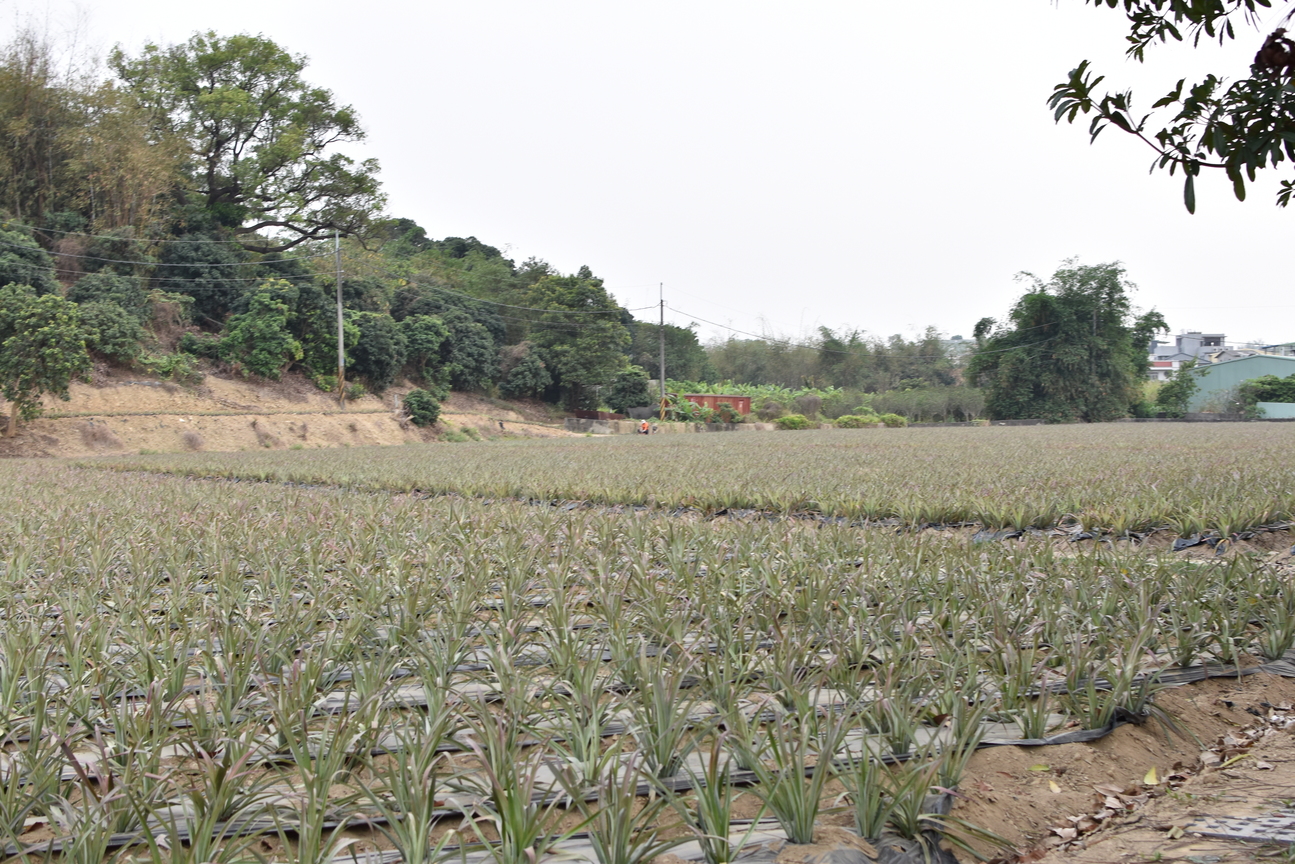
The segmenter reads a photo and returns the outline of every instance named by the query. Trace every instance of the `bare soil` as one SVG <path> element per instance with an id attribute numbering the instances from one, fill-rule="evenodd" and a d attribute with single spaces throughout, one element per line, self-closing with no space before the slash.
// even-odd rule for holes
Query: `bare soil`
<path id="1" fill-rule="evenodd" d="M 1295 704 L 1295 681 L 1262 673 L 1235 679 L 1212 679 L 1158 693 L 1156 704 L 1170 715 L 1177 731 L 1151 719 L 1143 726 L 1125 725 L 1098 742 L 1033 748 L 1008 746 L 983 749 L 972 758 L 952 814 L 1007 839 L 1016 850 L 1001 860 L 1044 861 L 1049 864 L 1145 861 L 1218 855 L 1217 861 L 1249 861 L 1261 850 L 1252 844 L 1195 837 L 1185 828 L 1200 816 L 1260 815 L 1271 811 L 1281 799 L 1295 798 L 1295 735 L 1269 722 L 1280 707 Z M 989 856 L 1003 855 L 984 843 L 981 850 Z M 1243 732 L 1258 729 L 1258 738 Z"/>
<path id="2" fill-rule="evenodd" d="M 282 382 L 258 382 L 209 374 L 198 386 L 186 387 L 117 370 L 99 368 L 90 384 L 73 383 L 69 401 L 47 400 L 45 417 L 21 425 L 15 439 L 0 439 L 0 457 L 76 457 L 132 453 L 200 451 L 224 452 L 264 449 L 295 449 L 408 444 L 467 434 L 476 438 L 569 436 L 539 402 L 511 403 L 455 392 L 443 406 L 440 423 L 425 430 L 403 419 L 396 403 L 413 385 L 392 388 L 381 396 L 365 395 L 340 409 L 335 399 L 299 376 L 289 376 Z M 7 417 L 9 406 L 0 399 L 0 417 Z"/>

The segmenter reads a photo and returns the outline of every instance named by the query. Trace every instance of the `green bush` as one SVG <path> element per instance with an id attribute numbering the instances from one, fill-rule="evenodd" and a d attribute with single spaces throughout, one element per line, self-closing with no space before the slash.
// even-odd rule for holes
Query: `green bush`
<path id="1" fill-rule="evenodd" d="M 671 409 L 673 420 L 683 422 L 694 422 L 707 423 L 716 422 L 716 412 L 708 407 L 678 397 L 674 402 Z"/>
<path id="2" fill-rule="evenodd" d="M 81 322 L 85 335 L 85 343 L 88 350 L 121 362 L 132 362 L 141 352 L 140 342 L 144 337 L 144 331 L 138 320 L 116 303 L 104 301 L 80 303 Z"/>
<path id="3" fill-rule="evenodd" d="M 1193 359 L 1182 364 L 1170 380 L 1161 385 L 1156 394 L 1155 405 L 1171 418 L 1181 418 L 1186 414 L 1190 403 L 1199 388 L 1199 379 L 1195 373 L 1196 361 Z M 1134 416 L 1155 416 L 1152 414 L 1144 415 L 1137 412 L 1135 407 Z M 1243 382 L 1243 388 L 1251 382 Z"/>
<path id="4" fill-rule="evenodd" d="M 66 299 L 85 305 L 93 303 L 112 303 L 120 307 L 138 323 L 144 324 L 153 316 L 149 296 L 140 280 L 132 277 L 103 272 L 86 275 L 68 289 Z"/>
<path id="5" fill-rule="evenodd" d="M 366 389 L 362 383 L 358 382 L 352 382 L 346 385 L 344 396 L 347 401 L 357 400 L 366 395 Z"/>
<path id="6" fill-rule="evenodd" d="M 420 427 L 432 426 L 438 421 L 441 407 L 435 396 L 426 390 L 420 389 L 415 389 L 405 396 L 403 404 L 411 422 Z"/>
<path id="7" fill-rule="evenodd" d="M 838 417 L 835 421 L 836 428 L 848 428 L 852 429 L 873 427 L 882 422 L 879 416 L 874 414 L 864 415 L 854 415 L 849 414 Z"/>
<path id="8" fill-rule="evenodd" d="M 803 415 L 799 414 L 790 414 L 778 418 L 774 421 L 776 426 L 781 430 L 800 430 L 812 428 L 817 425 Z"/>
<path id="9" fill-rule="evenodd" d="M 746 422 L 748 415 L 743 415 L 738 412 L 730 402 L 720 402 L 717 406 L 717 414 L 720 422 L 733 424 Z"/>
<path id="10" fill-rule="evenodd" d="M 895 428 L 904 427 L 908 425 L 907 419 L 897 414 L 889 413 L 880 415 L 879 419 L 886 427 Z"/>
<path id="11" fill-rule="evenodd" d="M 337 377 L 334 375 L 322 374 L 317 376 L 313 379 L 316 386 L 322 391 L 329 393 L 337 391 Z"/>
<path id="12" fill-rule="evenodd" d="M 183 352 L 169 354 L 143 354 L 138 359 L 139 364 L 159 377 L 184 384 L 194 384 L 200 382 L 203 376 L 197 369 L 197 357 Z"/>
<path id="13" fill-rule="evenodd" d="M 241 370 L 245 375 L 249 373 L 273 380 L 279 380 L 290 365 L 303 358 L 303 347 L 289 329 L 291 310 L 289 304 L 279 298 L 282 293 L 295 302 L 297 289 L 285 280 L 267 280 L 250 299 L 247 312 L 232 316 L 228 321 L 226 334 L 220 342 L 220 357 Z"/>
<path id="14" fill-rule="evenodd" d="M 501 391 L 511 398 L 529 397 L 537 395 L 552 384 L 551 376 L 538 353 L 532 350 L 525 355 L 507 374 L 500 387 Z"/>
<path id="15" fill-rule="evenodd" d="M 651 405 L 652 398 L 648 390 L 648 376 L 642 368 L 637 366 L 632 366 L 617 374 L 613 379 L 604 397 L 607 404 L 617 413 L 626 413 L 631 408 Z"/>
<path id="16" fill-rule="evenodd" d="M 210 359 L 219 359 L 222 341 L 221 337 L 213 335 L 186 331 L 181 336 L 178 347 L 180 351 L 198 357 Z"/>

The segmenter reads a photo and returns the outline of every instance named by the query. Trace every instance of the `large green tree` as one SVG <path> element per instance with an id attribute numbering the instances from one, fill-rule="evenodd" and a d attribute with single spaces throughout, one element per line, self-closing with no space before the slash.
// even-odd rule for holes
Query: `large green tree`
<path id="1" fill-rule="evenodd" d="M 666 378 L 676 380 L 703 381 L 716 380 L 717 374 L 705 349 L 700 343 L 695 331 L 696 323 L 685 328 L 666 323 L 664 329 Z M 634 322 L 629 325 L 633 340 L 630 350 L 631 362 L 643 368 L 654 378 L 659 375 L 661 326 L 650 322 Z"/>
<path id="2" fill-rule="evenodd" d="M 348 376 L 352 372 L 366 380 L 373 391 L 379 393 L 395 383 L 406 360 L 407 346 L 405 336 L 397 324 L 388 314 L 370 312 L 353 312 L 347 311 L 348 322 L 358 327 L 358 339 L 347 346 L 348 362 Z"/>
<path id="3" fill-rule="evenodd" d="M 976 324 L 977 351 L 965 371 L 970 383 L 984 388 L 986 409 L 993 419 L 1041 418 L 1053 422 L 1081 421 L 1098 422 L 1126 416 L 1140 397 L 1140 386 L 1147 376 L 1149 343 L 1154 333 L 1168 329 L 1161 315 L 1154 310 L 1135 317 L 1128 294 L 1132 290 L 1119 263 L 1082 265 L 1071 259 L 1046 282 L 1024 273 L 1034 284 L 1016 303 L 1002 327 L 989 317 Z"/>
<path id="4" fill-rule="evenodd" d="M 1142 63 L 1148 48 L 1167 41 L 1251 40 L 1257 52 L 1246 74 L 1229 83 L 1225 76 L 1212 74 L 1193 84 L 1182 78 L 1171 91 L 1154 102 L 1148 114 L 1135 111 L 1132 91 L 1102 92 L 1099 88 L 1105 77 L 1095 73 L 1089 60 L 1083 60 L 1053 92 L 1049 102 L 1057 119 L 1073 123 L 1080 115 L 1092 115 L 1088 130 L 1093 141 L 1109 125 L 1135 136 L 1155 150 L 1154 166 L 1184 175 L 1184 204 L 1189 211 L 1195 212 L 1195 179 L 1203 169 L 1222 170 L 1230 180 L 1237 198 L 1244 200 L 1247 181 L 1253 182 L 1259 170 L 1295 160 L 1295 44 L 1280 27 L 1265 37 L 1250 27 L 1259 9 L 1271 7 L 1271 0 L 1084 0 L 1095 6 L 1122 10 L 1129 23 L 1127 56 Z M 1295 189 L 1295 180 L 1282 180 L 1276 203 L 1287 206 Z"/>
<path id="5" fill-rule="evenodd" d="M 25 420 L 39 416 L 42 410 L 41 398 L 48 393 L 67 401 L 69 386 L 73 378 L 88 371 L 90 366 L 77 306 L 55 294 L 38 295 L 31 286 L 10 284 L 0 288 L 0 391 L 11 406 L 6 437 L 15 435 L 17 421 L 20 417 Z"/>
<path id="6" fill-rule="evenodd" d="M 603 282 L 585 272 L 572 276 L 545 276 L 533 285 L 529 293 L 528 306 L 548 311 L 537 314 L 532 327 L 531 339 L 540 351 L 546 367 L 561 388 L 569 405 L 573 407 L 579 402 L 586 386 L 606 384 L 628 365 L 625 352 L 631 345 L 631 336 L 621 321 L 621 310 L 603 287 Z"/>
<path id="7" fill-rule="evenodd" d="M 291 54 L 266 37 L 243 34 L 225 37 L 210 32 L 196 34 L 184 44 L 163 47 L 149 43 L 138 57 L 129 57 L 119 48 L 111 55 L 110 64 L 139 104 L 154 118 L 158 141 L 179 140 L 188 148 L 190 191 L 250 248 L 259 251 L 280 250 L 339 231 L 344 234 L 362 233 L 382 205 L 375 160 L 358 162 L 335 150 L 336 144 L 360 141 L 365 137 L 352 107 L 336 105 L 330 91 L 309 85 L 301 76 L 307 62 L 303 56 Z M 269 241 L 251 235 L 269 231 L 278 239 Z"/>

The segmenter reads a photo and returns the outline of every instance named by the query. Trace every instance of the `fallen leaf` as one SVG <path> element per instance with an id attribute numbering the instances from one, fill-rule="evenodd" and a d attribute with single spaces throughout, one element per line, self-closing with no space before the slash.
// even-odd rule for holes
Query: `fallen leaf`
<path id="1" fill-rule="evenodd" d="M 1184 829 L 1177 825 L 1172 825 L 1166 833 L 1169 839 L 1178 839 L 1184 836 Z"/>
<path id="2" fill-rule="evenodd" d="M 1074 840 L 1078 835 L 1078 831 L 1074 828 L 1053 828 L 1052 831 L 1064 841 Z"/>
<path id="3" fill-rule="evenodd" d="M 1050 766 L 1041 763 L 1030 766 L 1028 770 L 1035 772 L 1046 772 L 1050 770 Z"/>
<path id="4" fill-rule="evenodd" d="M 1154 786 L 1159 784 L 1156 769 L 1153 765 L 1144 777 L 1143 782 L 1146 785 Z"/>
<path id="5" fill-rule="evenodd" d="M 1214 765 L 1220 763 L 1221 759 L 1219 755 L 1211 751 L 1203 751 L 1200 755 L 1200 760 L 1203 766 Z"/>
<path id="6" fill-rule="evenodd" d="M 1117 798 L 1113 796 L 1110 796 L 1105 799 L 1103 803 L 1105 807 L 1111 810 L 1121 810 L 1125 809 L 1125 805 Z"/>
<path id="7" fill-rule="evenodd" d="M 1057 794 L 1061 793 L 1061 788 L 1055 781 L 1049 780 L 1049 787 L 1052 793 Z"/>
<path id="8" fill-rule="evenodd" d="M 1258 770 L 1272 770 L 1273 766 L 1265 761 L 1259 760 L 1255 762 L 1255 768 Z"/>

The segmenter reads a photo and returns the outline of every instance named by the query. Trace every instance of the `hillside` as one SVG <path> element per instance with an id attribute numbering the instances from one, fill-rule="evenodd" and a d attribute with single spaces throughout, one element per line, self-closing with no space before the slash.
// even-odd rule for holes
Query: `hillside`
<path id="1" fill-rule="evenodd" d="M 209 373 L 201 383 L 190 388 L 124 370 L 103 370 L 101 366 L 89 383 L 72 383 L 69 402 L 46 398 L 46 416 L 21 425 L 15 439 L 0 439 L 1 457 L 53 457 L 195 450 L 216 451 L 392 445 L 474 437 L 548 437 L 569 435 L 535 403 L 493 400 L 465 393 L 453 393 L 442 409 L 441 420 L 435 427 L 420 429 L 407 422 L 394 407 L 395 398 L 412 389 L 407 386 L 390 388 L 382 397 L 368 395 L 348 403 L 345 411 L 339 411 L 336 401 L 299 376 L 287 376 L 283 382 L 261 383 Z"/>

